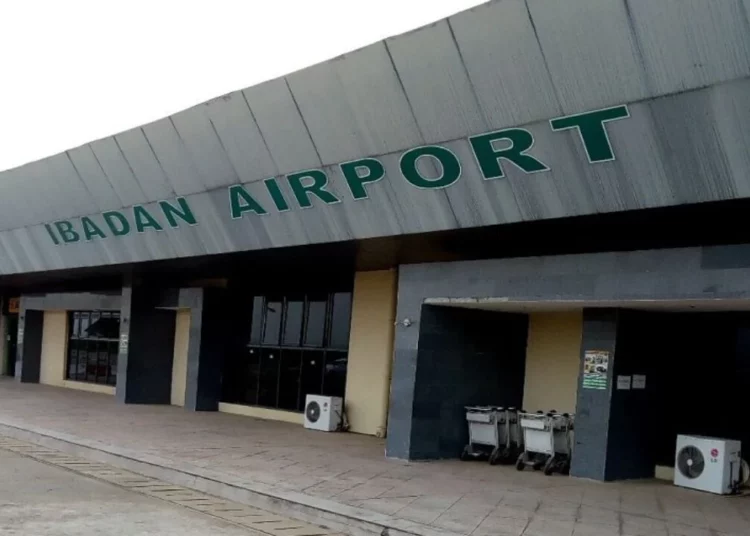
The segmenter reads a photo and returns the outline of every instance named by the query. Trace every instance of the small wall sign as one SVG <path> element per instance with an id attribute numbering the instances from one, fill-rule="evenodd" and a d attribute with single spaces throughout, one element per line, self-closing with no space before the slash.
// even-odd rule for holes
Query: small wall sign
<path id="1" fill-rule="evenodd" d="M 633 375 L 632 380 L 632 388 L 635 389 L 645 389 L 646 387 L 646 375 Z"/>
<path id="2" fill-rule="evenodd" d="M 590 389 L 603 390 L 607 388 L 608 368 L 610 352 L 599 350 L 586 350 L 584 356 L 584 365 L 582 386 L 586 389 Z"/>
<path id="3" fill-rule="evenodd" d="M 617 390 L 631 390 L 631 376 L 618 375 L 617 380 Z"/>
<path id="4" fill-rule="evenodd" d="M 127 353 L 128 349 L 129 338 L 127 333 L 124 333 L 120 335 L 119 351 L 121 353 Z"/>

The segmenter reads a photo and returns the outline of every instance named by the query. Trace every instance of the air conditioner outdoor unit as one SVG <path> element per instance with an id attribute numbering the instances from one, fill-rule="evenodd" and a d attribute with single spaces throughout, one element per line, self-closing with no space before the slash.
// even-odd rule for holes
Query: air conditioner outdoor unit
<path id="1" fill-rule="evenodd" d="M 304 417 L 304 427 L 310 429 L 324 431 L 335 431 L 339 429 L 342 422 L 343 412 L 343 402 L 342 398 L 338 397 L 315 395 L 308 394 L 306 398 Z"/>
<path id="2" fill-rule="evenodd" d="M 741 480 L 741 445 L 740 441 L 701 436 L 694 436 L 678 435 L 676 448 L 674 485 L 719 494 L 730 494 L 736 492 Z"/>

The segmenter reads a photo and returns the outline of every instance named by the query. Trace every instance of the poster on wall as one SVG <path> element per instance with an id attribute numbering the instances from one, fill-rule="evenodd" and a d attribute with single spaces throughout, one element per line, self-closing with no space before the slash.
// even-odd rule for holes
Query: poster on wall
<path id="1" fill-rule="evenodd" d="M 587 350 L 584 355 L 583 388 L 592 389 L 603 390 L 607 388 L 607 383 L 609 359 L 609 351 L 593 350 Z"/>

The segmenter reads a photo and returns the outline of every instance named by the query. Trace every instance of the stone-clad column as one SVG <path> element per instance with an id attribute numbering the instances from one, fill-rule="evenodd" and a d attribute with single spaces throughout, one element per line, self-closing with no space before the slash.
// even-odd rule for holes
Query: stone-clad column
<path id="1" fill-rule="evenodd" d="M 188 346 L 186 388 L 184 409 L 195 411 L 217 411 L 221 393 L 221 382 L 225 353 L 234 346 L 233 341 L 239 334 L 239 327 L 234 326 L 232 308 L 226 288 L 190 288 L 179 290 L 179 307 L 184 308 L 189 307 L 191 312 L 190 329 Z"/>
<path id="2" fill-rule="evenodd" d="M 16 381 L 26 383 L 38 383 L 40 378 L 42 341 L 44 314 L 41 310 L 29 310 L 25 308 L 24 300 L 22 298 L 18 322 L 18 335 L 16 353 L 15 375 Z"/>
<path id="3" fill-rule="evenodd" d="M 574 438 L 574 448 L 571 471 L 573 476 L 602 480 L 613 480 L 654 477 L 654 451 L 649 439 L 650 428 L 649 383 L 646 379 L 645 389 L 633 388 L 633 376 L 648 377 L 649 363 L 648 347 L 662 343 L 658 338 L 659 319 L 640 312 L 611 309 L 585 309 L 581 349 L 581 371 L 579 378 Z M 585 370 L 587 353 L 593 357 L 598 356 L 606 357 L 606 375 L 600 379 Z M 618 377 L 622 379 L 622 385 L 618 386 Z"/>
<path id="4" fill-rule="evenodd" d="M 117 401 L 125 403 L 158 404 L 170 404 L 172 367 L 174 347 L 175 321 L 175 311 L 156 308 L 159 293 L 154 289 L 127 281 L 122 290 L 120 340 L 116 394 Z"/>

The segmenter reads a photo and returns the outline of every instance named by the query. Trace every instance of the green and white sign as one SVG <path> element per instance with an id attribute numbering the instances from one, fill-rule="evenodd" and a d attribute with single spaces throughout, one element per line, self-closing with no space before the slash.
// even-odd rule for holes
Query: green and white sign
<path id="1" fill-rule="evenodd" d="M 298 209 L 311 208 L 319 204 L 330 204 L 368 199 L 369 188 L 377 188 L 377 183 L 386 177 L 385 167 L 378 158 L 369 157 L 338 164 L 350 195 L 344 199 L 336 195 L 328 188 L 329 178 L 325 171 L 318 169 L 306 170 L 263 180 L 263 195 L 253 195 L 240 183 L 227 188 L 227 214 L 233 220 Z M 141 205 L 68 220 L 59 220 L 44 225 L 52 242 L 58 245 L 105 239 L 200 224 L 200 214 L 196 214 L 185 197 L 180 197 L 170 201 L 161 201 L 151 208 Z M 522 128 L 507 128 L 469 137 L 468 142 L 483 179 L 488 181 L 504 179 L 506 166 L 511 165 L 528 174 L 546 172 L 553 163 L 543 162 L 533 153 L 534 137 L 529 130 Z M 429 190 L 448 188 L 462 178 L 462 162 L 453 151 L 440 145 L 426 145 L 405 150 L 399 160 L 399 176 L 394 180 L 403 180 L 414 188 Z M 607 123 L 629 117 L 628 106 L 620 105 L 609 108 L 555 118 L 549 121 L 552 132 L 573 130 L 577 132 L 590 164 L 612 161 L 615 157 L 607 132 Z M 419 169 L 418 162 L 426 158 L 433 160 L 440 171 L 436 177 L 427 176 Z M 285 181 L 293 195 L 289 198 L 281 188 L 280 181 Z"/>

